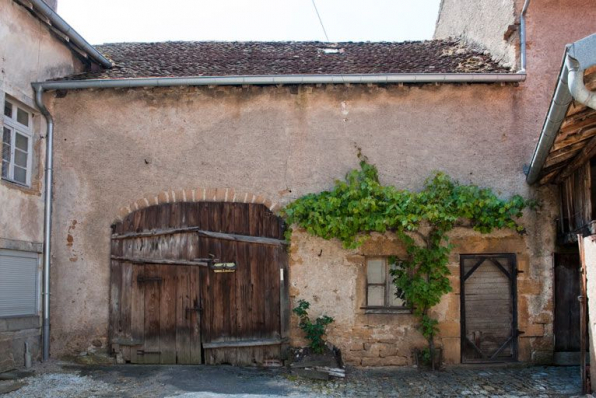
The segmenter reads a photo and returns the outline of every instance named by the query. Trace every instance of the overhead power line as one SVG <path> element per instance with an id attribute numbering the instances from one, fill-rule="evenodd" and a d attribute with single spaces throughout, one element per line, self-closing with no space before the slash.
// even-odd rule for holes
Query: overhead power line
<path id="1" fill-rule="evenodd" d="M 316 5 L 315 0 L 312 0 L 312 3 L 316 12 L 318 18 L 321 26 L 322 28 L 327 41 L 328 42 L 330 41 L 328 36 L 322 19 L 320 15 Z"/>

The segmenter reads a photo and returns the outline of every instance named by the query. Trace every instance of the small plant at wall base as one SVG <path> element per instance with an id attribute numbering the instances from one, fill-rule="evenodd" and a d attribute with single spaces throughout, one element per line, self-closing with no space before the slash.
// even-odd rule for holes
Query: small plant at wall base
<path id="1" fill-rule="evenodd" d="M 305 196 L 288 205 L 283 211 L 289 226 L 295 224 L 305 229 L 309 234 L 328 239 L 336 238 L 342 241 L 344 247 L 353 249 L 361 245 L 371 232 L 394 232 L 403 243 L 409 258 L 401 259 L 401 266 L 392 270 L 393 281 L 419 321 L 419 330 L 426 339 L 431 359 L 435 356 L 435 337 L 438 331 L 438 321 L 431 316 L 430 310 L 441 301 L 442 296 L 451 291 L 448 263 L 453 246 L 449 243 L 447 233 L 457 226 L 467 226 L 482 233 L 489 233 L 495 229 L 508 228 L 523 234 L 526 230 L 516 222 L 526 207 L 535 207 L 535 202 L 526 200 L 517 194 L 508 200 L 500 199 L 491 189 L 461 184 L 443 173 L 438 173 L 427 179 L 421 192 L 414 192 L 380 184 L 376 167 L 368 163 L 366 158 L 360 155 L 360 169 L 350 171 L 344 181 L 337 181 L 333 190 Z"/>
<path id="2" fill-rule="evenodd" d="M 327 326 L 335 320 L 333 318 L 325 315 L 316 318 L 314 324 L 310 319 L 308 315 L 308 310 L 310 306 L 310 302 L 303 300 L 298 300 L 298 306 L 292 310 L 300 319 L 299 328 L 305 333 L 306 337 L 309 341 L 309 346 L 314 353 L 321 354 L 325 352 L 325 341 L 323 337 L 325 335 Z"/>

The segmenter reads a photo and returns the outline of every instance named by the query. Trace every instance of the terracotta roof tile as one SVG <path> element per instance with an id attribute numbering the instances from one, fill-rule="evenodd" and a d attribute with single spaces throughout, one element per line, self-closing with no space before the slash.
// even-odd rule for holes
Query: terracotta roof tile
<path id="1" fill-rule="evenodd" d="M 262 75 L 303 74 L 374 74 L 397 73 L 478 73 L 483 72 L 506 73 L 511 71 L 491 60 L 489 55 L 473 50 L 454 40 L 434 40 L 414 42 L 351 42 L 335 43 L 313 42 L 172 42 L 150 43 L 118 43 L 95 46 L 98 50 L 115 63 L 114 68 L 98 72 L 71 76 L 67 79 L 103 79 L 161 77 Z"/>

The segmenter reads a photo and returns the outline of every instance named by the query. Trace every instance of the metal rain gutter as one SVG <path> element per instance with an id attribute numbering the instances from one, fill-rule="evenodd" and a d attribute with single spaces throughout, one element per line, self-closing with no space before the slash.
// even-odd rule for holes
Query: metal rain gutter
<path id="1" fill-rule="evenodd" d="M 272 85 L 295 84 L 377 84 L 410 83 L 507 83 L 524 82 L 526 77 L 525 73 L 443 73 L 416 73 L 411 74 L 360 74 L 328 75 L 274 75 L 252 76 L 210 76 L 116 79 L 65 80 L 33 83 L 35 89 L 40 87 L 44 90 L 62 90 L 100 88 L 168 87 L 175 86 L 235 85 Z"/>
<path id="2" fill-rule="evenodd" d="M 522 11 L 520 15 L 520 68 L 521 66 L 520 73 L 525 73 L 527 60 L 526 55 L 526 22 L 525 15 L 529 6 L 530 0 L 526 0 L 523 6 Z"/>
<path id="3" fill-rule="evenodd" d="M 43 89 L 37 88 L 35 91 L 35 98 L 36 104 L 46 120 L 47 124 L 46 139 L 46 156 L 44 206 L 44 234 L 43 257 L 43 281 L 42 304 L 43 311 L 42 334 L 42 355 L 43 361 L 49 360 L 50 334 L 50 272 L 51 250 L 52 197 L 53 165 L 53 135 L 54 125 L 52 116 L 47 109 L 43 102 Z"/>
<path id="4" fill-rule="evenodd" d="M 561 125 L 565 118 L 569 104 L 575 99 L 582 100 L 575 96 L 582 93 L 587 94 L 582 99 L 589 99 L 590 95 L 594 98 L 593 94 L 586 89 L 583 80 L 583 71 L 596 63 L 596 33 L 586 38 L 567 46 L 555 91 L 533 156 L 526 179 L 527 183 L 531 185 L 537 182 L 547 157 L 554 142 Z M 570 70 L 569 64 L 576 70 Z M 578 60 L 572 56 L 579 58 Z"/>
<path id="5" fill-rule="evenodd" d="M 32 5 L 34 9 L 48 19 L 53 27 L 57 29 L 65 35 L 67 36 L 68 40 L 85 52 L 91 58 L 105 68 L 110 68 L 113 66 L 111 62 L 92 46 L 81 36 L 63 19 L 42 0 L 26 0 Z"/>

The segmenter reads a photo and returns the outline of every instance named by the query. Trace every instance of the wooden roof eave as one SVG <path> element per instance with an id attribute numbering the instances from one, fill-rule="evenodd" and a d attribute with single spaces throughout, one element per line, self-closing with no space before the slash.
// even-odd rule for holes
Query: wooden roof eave
<path id="1" fill-rule="evenodd" d="M 553 144 L 541 170 L 538 181 L 540 185 L 551 183 L 560 183 L 586 162 L 596 155 L 596 110 L 587 107 L 577 103 L 573 102 L 568 106 L 565 117 L 561 123 Z M 591 90 L 596 89 L 596 65 L 586 71 L 584 79 L 587 88 Z"/>

